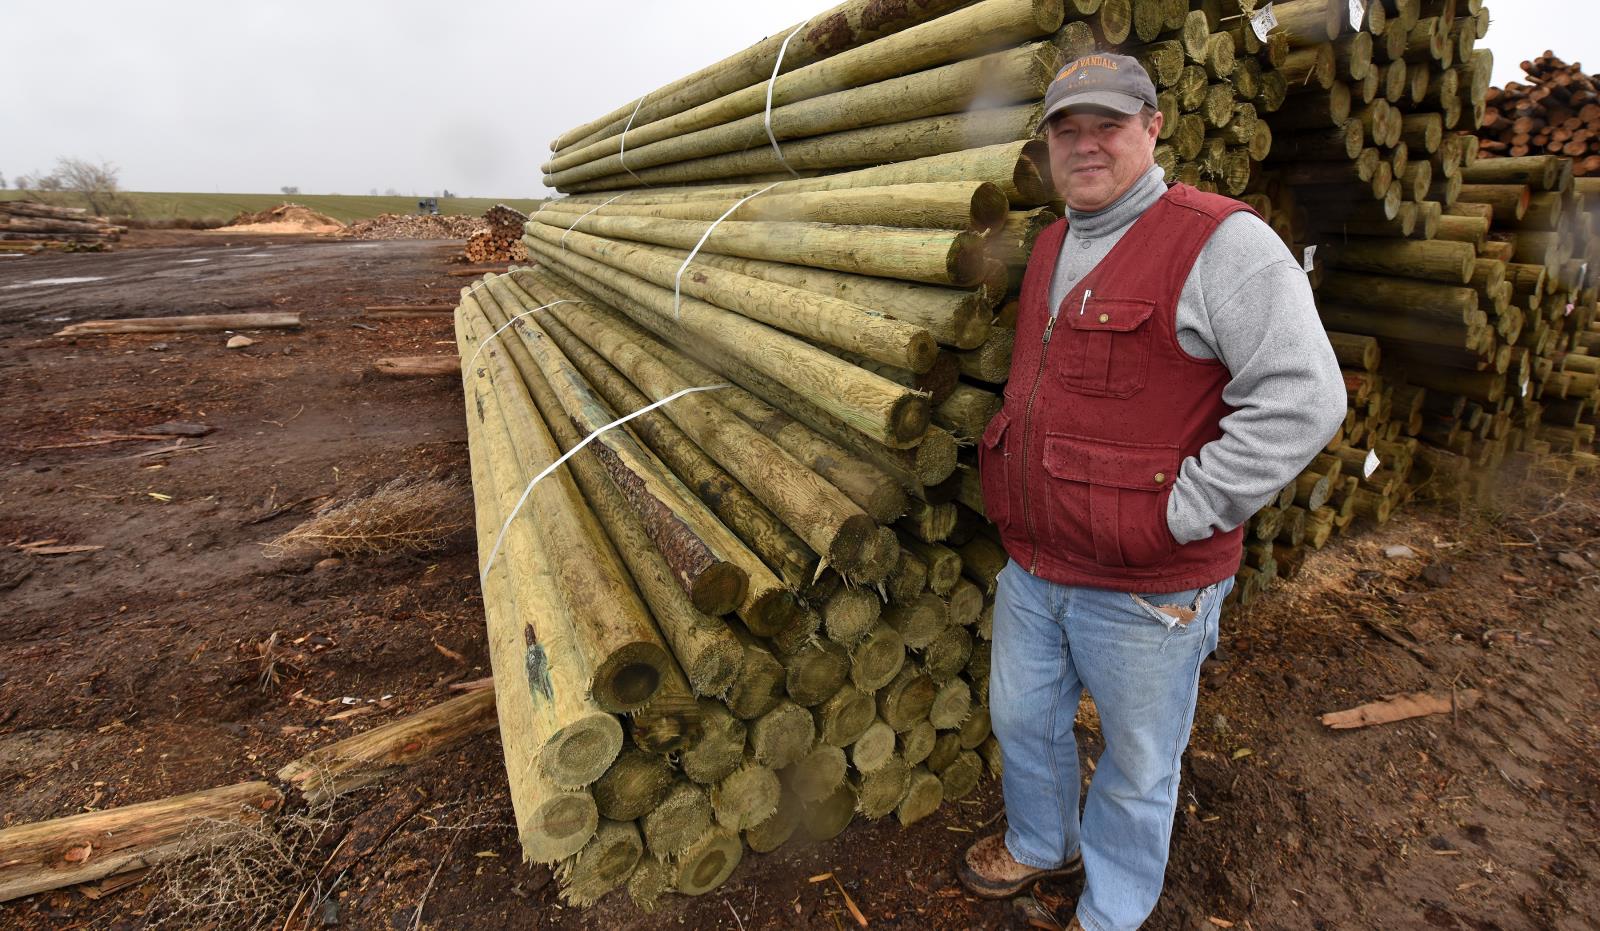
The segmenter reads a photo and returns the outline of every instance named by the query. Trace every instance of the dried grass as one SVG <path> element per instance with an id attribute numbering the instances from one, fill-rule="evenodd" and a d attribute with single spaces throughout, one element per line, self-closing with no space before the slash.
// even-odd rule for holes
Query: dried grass
<path id="1" fill-rule="evenodd" d="M 319 553 L 342 557 L 422 553 L 440 548 L 454 535 L 471 526 L 473 509 L 467 489 L 459 481 L 407 476 L 389 482 L 371 493 L 348 500 L 325 510 L 264 545 L 267 556 L 275 558 L 302 553 Z"/>
<path id="2" fill-rule="evenodd" d="M 320 848 L 340 830 L 342 822 L 327 806 L 309 811 L 285 813 L 249 824 L 209 819 L 198 821 L 190 833 L 187 855 L 160 867 L 160 889 L 147 914 L 147 927 L 169 929 L 227 928 L 250 931 L 281 927 L 286 909 L 305 908 L 305 899 L 315 906 L 335 890 L 316 877 L 327 853 Z"/>

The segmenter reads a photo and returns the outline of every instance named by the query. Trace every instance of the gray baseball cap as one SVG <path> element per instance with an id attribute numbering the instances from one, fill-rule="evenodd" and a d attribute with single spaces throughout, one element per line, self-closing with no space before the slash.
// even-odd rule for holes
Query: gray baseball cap
<path id="1" fill-rule="evenodd" d="M 1129 56 L 1107 53 L 1093 53 L 1069 62 L 1054 78 L 1047 91 L 1041 127 L 1057 114 L 1073 108 L 1097 107 L 1128 115 L 1138 114 L 1144 106 L 1158 108 L 1157 95 L 1154 85 L 1141 63 Z"/>

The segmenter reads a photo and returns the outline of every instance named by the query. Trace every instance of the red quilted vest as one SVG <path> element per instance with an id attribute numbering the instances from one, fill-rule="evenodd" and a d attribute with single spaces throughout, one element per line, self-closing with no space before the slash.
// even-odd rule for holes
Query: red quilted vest
<path id="1" fill-rule="evenodd" d="M 985 507 L 1011 557 L 1032 574 L 1058 583 L 1142 593 L 1176 592 L 1210 585 L 1236 573 L 1242 556 L 1242 528 L 1179 546 L 1166 524 L 1167 501 L 1182 462 L 1221 435 L 1220 421 L 1233 410 L 1221 397 L 1231 374 L 1221 362 L 1192 357 L 1178 345 L 1175 320 L 1180 295 L 1197 256 L 1221 221 L 1247 205 L 1177 184 L 1139 218 L 1104 259 L 1069 293 L 1052 322 L 1047 294 L 1068 229 L 1063 219 L 1040 234 L 1025 273 L 1010 375 L 1001 412 L 988 425 L 978 451 Z"/>

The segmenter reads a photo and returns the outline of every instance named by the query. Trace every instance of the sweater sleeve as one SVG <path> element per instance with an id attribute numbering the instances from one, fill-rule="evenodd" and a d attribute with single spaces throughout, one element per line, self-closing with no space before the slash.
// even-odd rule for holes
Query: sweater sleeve
<path id="1" fill-rule="evenodd" d="M 1186 286 L 1180 322 L 1185 344 L 1199 340 L 1231 373 L 1222 398 L 1236 410 L 1221 421 L 1222 435 L 1183 462 L 1167 506 L 1168 526 L 1178 543 L 1188 543 L 1237 528 L 1296 477 L 1336 432 L 1346 415 L 1346 394 L 1339 366 L 1319 317 L 1306 275 L 1280 240 L 1258 218 L 1240 214 L 1224 222 L 1203 251 Z"/>

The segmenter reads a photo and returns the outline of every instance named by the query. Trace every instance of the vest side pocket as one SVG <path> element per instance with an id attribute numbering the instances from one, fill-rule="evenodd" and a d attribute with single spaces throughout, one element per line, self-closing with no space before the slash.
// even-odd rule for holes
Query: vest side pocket
<path id="1" fill-rule="evenodd" d="M 1047 545 L 1056 545 L 1106 568 L 1154 568 L 1172 559 L 1178 546 L 1166 524 L 1166 504 L 1181 461 L 1180 448 L 1174 444 L 1137 444 L 1098 438 L 1051 433 L 1046 436 L 1042 465 L 1050 476 L 1049 501 L 1050 526 Z"/>
<path id="2" fill-rule="evenodd" d="M 1155 328 L 1148 324 L 1156 309 L 1155 300 L 1138 298 L 1103 298 L 1091 296 L 1077 308 L 1067 307 L 1062 309 L 1070 328 L 1070 338 L 1058 369 L 1067 388 L 1086 395 L 1127 399 L 1142 390 L 1146 382 L 1150 345 Z"/>
<path id="3" fill-rule="evenodd" d="M 1010 420 L 1003 408 L 992 419 L 983 433 L 978 452 L 979 475 L 983 495 L 984 515 L 988 520 L 1003 530 L 1007 524 L 1010 510 L 1009 503 L 1010 483 L 1007 468 L 1006 436 Z"/>

